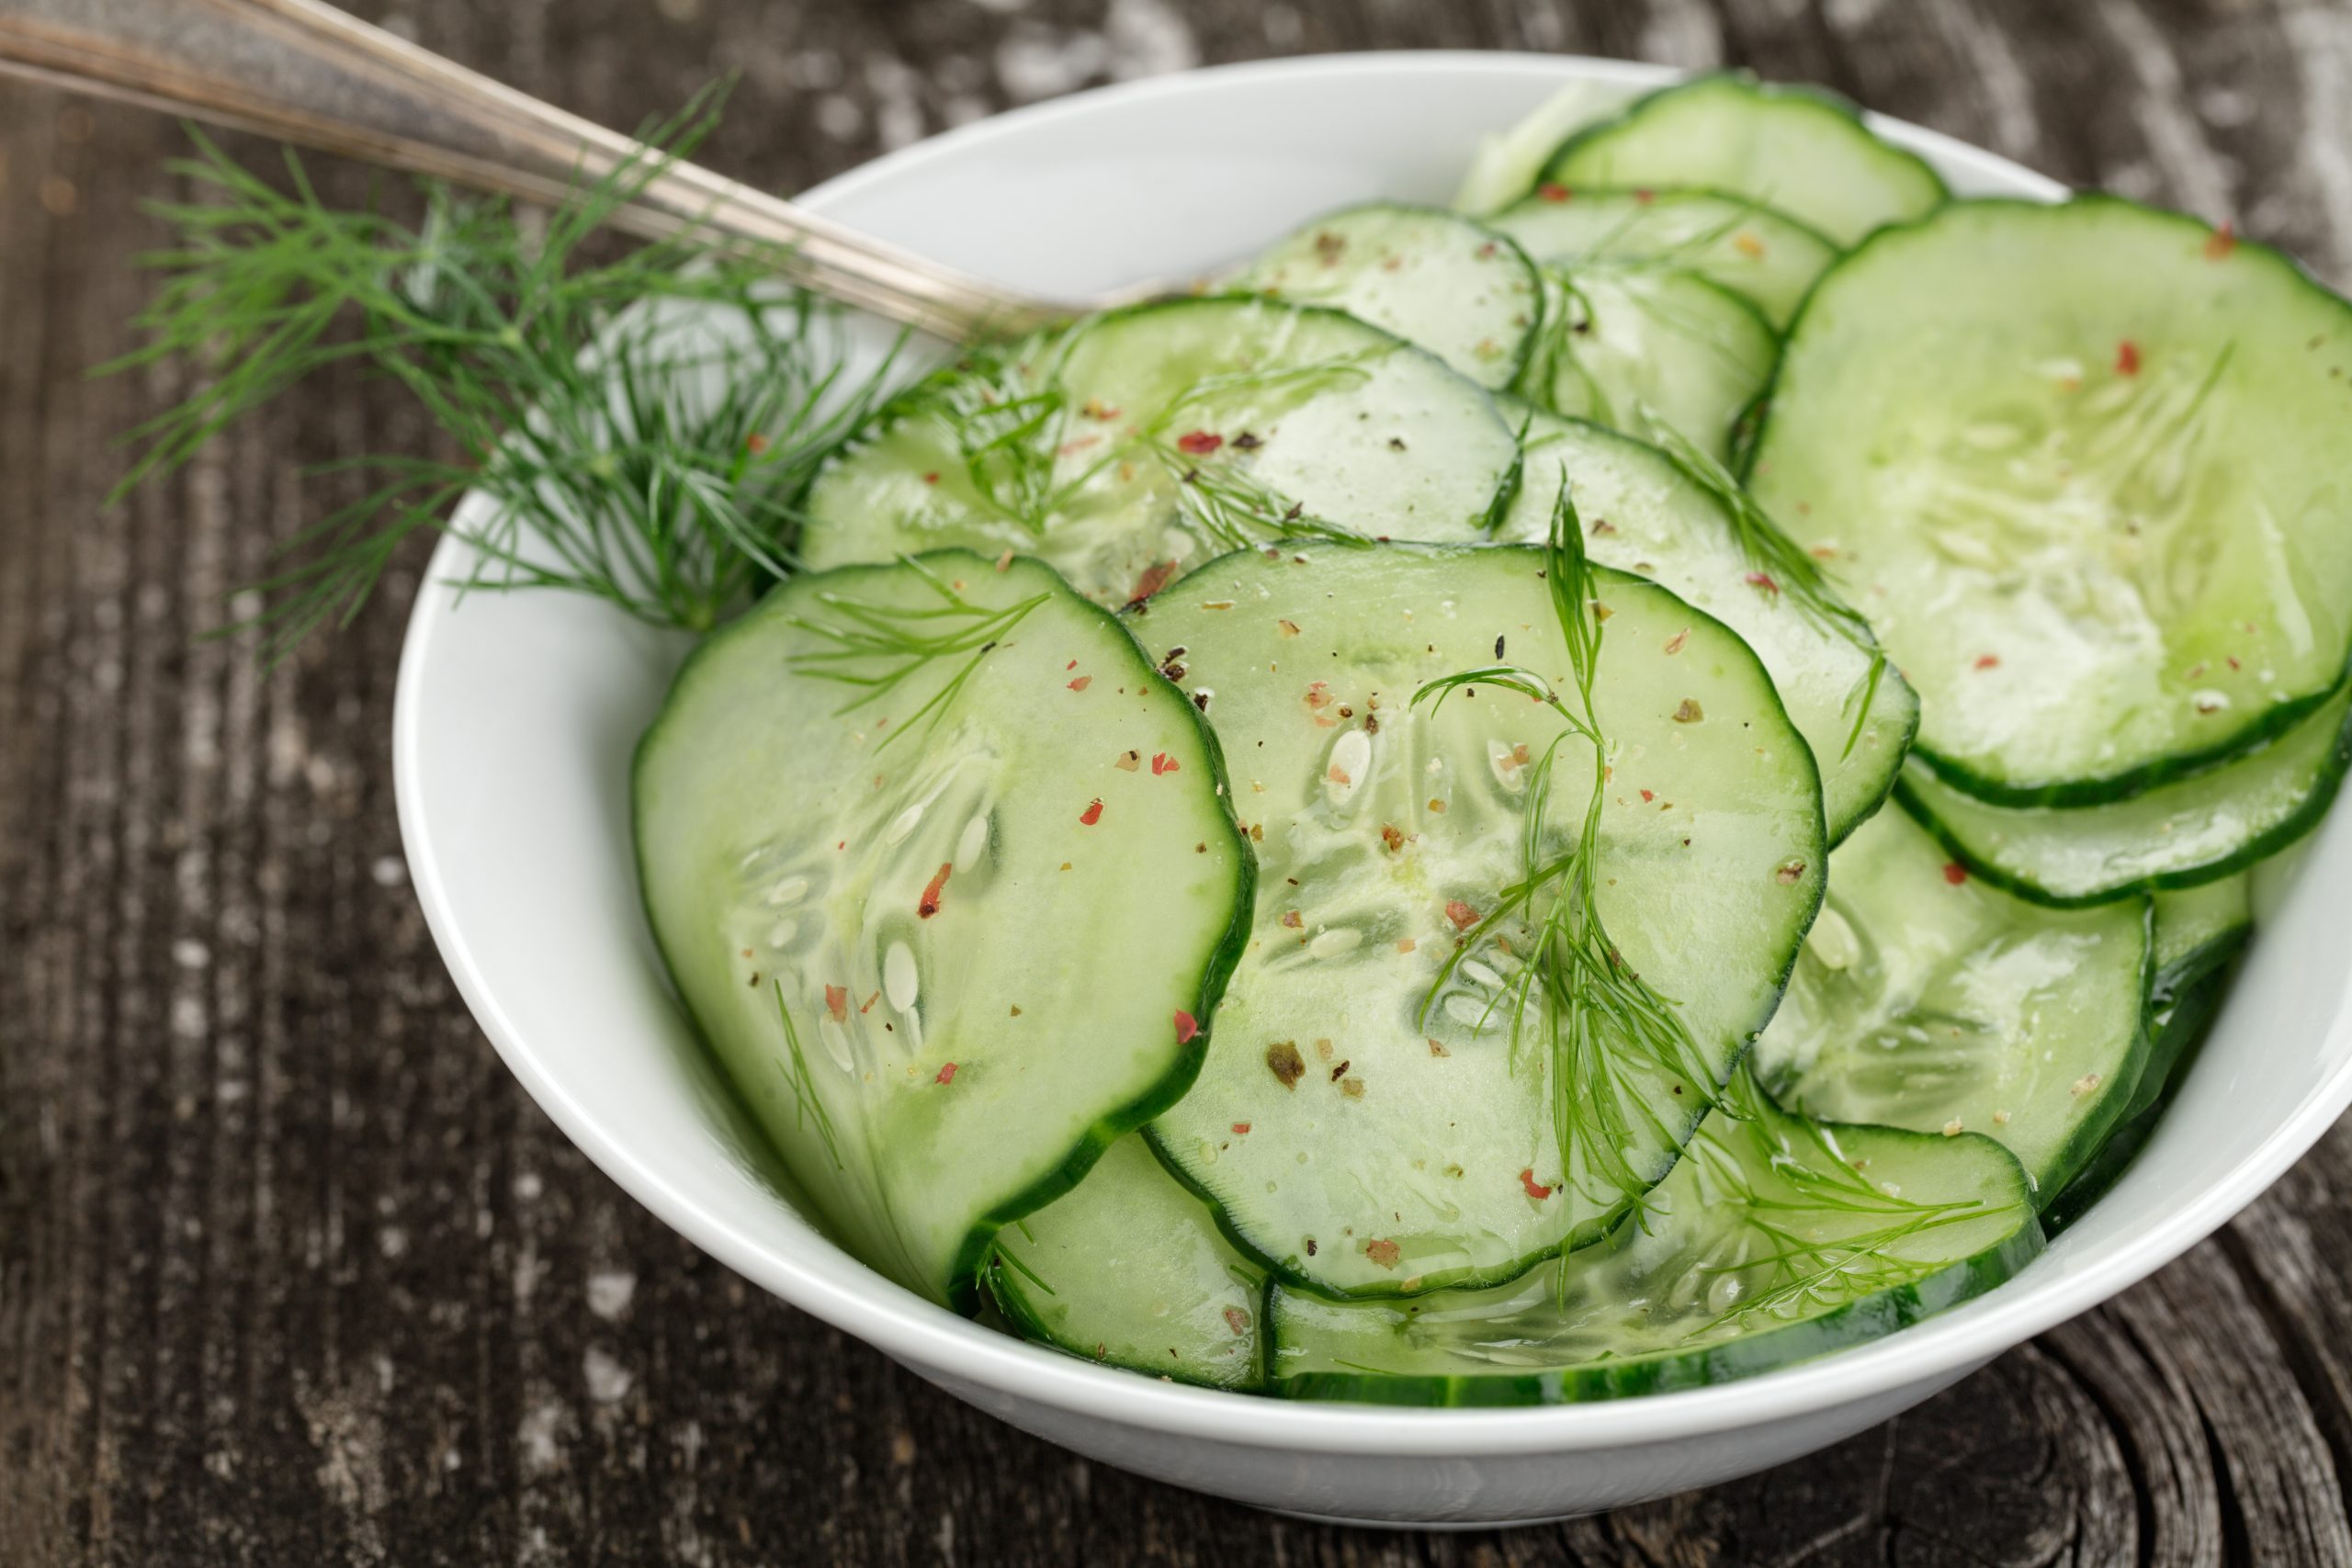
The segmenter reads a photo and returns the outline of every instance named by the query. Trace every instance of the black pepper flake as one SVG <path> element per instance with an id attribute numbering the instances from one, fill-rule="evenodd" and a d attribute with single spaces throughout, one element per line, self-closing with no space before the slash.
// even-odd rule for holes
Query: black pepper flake
<path id="1" fill-rule="evenodd" d="M 1334 1082 L 1340 1081 L 1351 1065 L 1350 1061 L 1343 1059 L 1331 1070 L 1330 1080 Z"/>
<path id="2" fill-rule="evenodd" d="M 1498 635 L 1494 644 L 1494 658 L 1498 660 L 1503 659 L 1505 655 L 1506 639 L 1504 635 Z"/>
<path id="3" fill-rule="evenodd" d="M 1306 1252 L 1310 1258 L 1317 1253 L 1317 1244 L 1314 1238 L 1310 1237 L 1306 1240 Z"/>
<path id="4" fill-rule="evenodd" d="M 1303 1075 L 1305 1065 L 1295 1042 L 1286 1040 L 1273 1043 L 1267 1047 L 1266 1057 L 1270 1069 L 1285 1089 L 1293 1089 Z"/>
<path id="5" fill-rule="evenodd" d="M 1401 452 L 1407 450 L 1407 443 L 1400 437 L 1393 436 L 1388 438 L 1387 445 L 1390 449 Z"/>
<path id="6" fill-rule="evenodd" d="M 1255 449 L 1263 444 L 1261 439 L 1250 432 L 1245 430 L 1234 437 L 1231 444 L 1238 449 L 1246 450 Z"/>

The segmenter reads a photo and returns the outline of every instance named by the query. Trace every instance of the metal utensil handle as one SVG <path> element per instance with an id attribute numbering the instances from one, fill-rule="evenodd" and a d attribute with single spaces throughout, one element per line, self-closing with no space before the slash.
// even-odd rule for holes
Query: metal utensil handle
<path id="1" fill-rule="evenodd" d="M 464 185 L 537 200 L 554 200 L 582 179 L 594 180 L 649 152 L 643 144 L 522 94 L 313 0 L 0 0 L 0 70 Z M 648 176 L 635 202 L 615 219 L 628 231 L 657 237 L 688 226 L 791 251 L 782 268 L 797 281 L 833 299 L 950 339 L 1027 328 L 1071 310 L 987 285 L 693 164 L 673 161 Z"/>

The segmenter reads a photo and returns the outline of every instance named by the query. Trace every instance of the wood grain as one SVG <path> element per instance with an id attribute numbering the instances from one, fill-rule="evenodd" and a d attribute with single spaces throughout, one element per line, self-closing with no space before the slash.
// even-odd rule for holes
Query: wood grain
<path id="1" fill-rule="evenodd" d="M 173 194 L 171 126 L 0 85 L 0 1563 L 1347 1564 L 2347 1563 L 2352 1554 L 2343 1478 L 2352 1442 L 2352 1144 L 2341 1129 L 2228 1232 L 2148 1282 L 1872 1434 L 1750 1481 L 1554 1529 L 1420 1539 L 1278 1522 L 1097 1466 L 989 1422 L 726 1273 L 627 1201 L 557 1134 L 495 1060 L 449 987 L 402 876 L 386 755 L 394 660 L 417 564 L 411 559 L 351 631 L 265 676 L 241 640 L 198 640 L 282 543 L 338 495 L 303 464 L 430 434 L 382 388 L 336 383 L 222 442 L 182 478 L 118 506 L 104 500 L 121 461 L 108 439 L 175 394 L 170 374 L 90 381 L 87 367 L 120 351 L 142 288 L 129 258 L 159 237 L 139 200 Z M 435 48 L 614 125 L 638 124 L 725 71 L 741 80 L 712 162 L 783 189 L 1009 104 L 1123 76 L 1273 53 L 1435 46 L 1577 51 L 1810 78 L 2058 175 L 2188 207 L 2289 245 L 2339 285 L 2352 273 L 2352 8 L 2248 0 L 1656 0 L 1609 6 L 1518 0 L 411 0 L 361 8 Z"/>

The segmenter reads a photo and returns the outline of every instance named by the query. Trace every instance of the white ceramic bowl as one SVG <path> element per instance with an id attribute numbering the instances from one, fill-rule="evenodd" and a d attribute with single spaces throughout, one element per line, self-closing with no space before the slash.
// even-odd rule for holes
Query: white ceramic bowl
<path id="1" fill-rule="evenodd" d="M 680 1020 L 639 916 L 626 818 L 628 755 L 684 649 L 590 601 L 552 592 L 457 597 L 436 581 L 417 601 L 400 673 L 395 737 L 398 798 L 406 852 L 426 917 L 459 988 L 505 1061 L 566 1134 L 629 1193 L 733 1269 L 1014 1425 L 1125 1469 L 1265 1506 L 1317 1517 L 1432 1525 L 1527 1521 L 1592 1511 L 1725 1480 L 1825 1447 L 1914 1404 L 2002 1352 L 2136 1281 L 2224 1223 L 2315 1141 L 2352 1097 L 2351 819 L 2339 811 L 2293 869 L 2268 874 L 2262 933 L 2210 1044 L 2148 1151 L 2113 1193 L 2010 1284 L 1924 1325 L 1828 1359 L 1727 1386 L 1587 1406 L 1510 1411 L 1410 1411 L 1284 1402 L 1192 1389 L 1085 1363 L 981 1329 L 895 1286 L 828 1243 L 791 1208 Z M 1569 80 L 1623 94 L 1664 79 L 1652 68 L 1562 58 L 1428 53 L 1325 58 L 1213 70 L 1108 89 L 1006 115 L 886 157 L 809 193 L 809 206 L 985 276 L 1071 295 L 1226 262 L 1317 210 L 1368 197 L 1446 200 L 1480 135 L 1503 130 Z M 1927 156 L 1960 191 L 2056 195 L 2050 182 L 1934 133 L 1882 121 L 1884 133 Z M 444 543 L 435 579 L 462 574 L 462 547 Z"/>

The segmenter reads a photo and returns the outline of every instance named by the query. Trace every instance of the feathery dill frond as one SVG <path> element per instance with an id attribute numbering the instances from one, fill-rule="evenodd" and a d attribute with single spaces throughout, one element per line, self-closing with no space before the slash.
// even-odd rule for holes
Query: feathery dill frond
<path id="1" fill-rule="evenodd" d="M 706 631 L 789 566 L 794 500 L 822 459 L 865 422 L 894 374 L 895 350 L 874 371 L 853 373 L 842 321 L 831 306 L 776 280 L 781 252 L 740 247 L 694 229 L 595 261 L 586 248 L 668 160 L 689 154 L 715 122 L 717 95 L 706 94 L 678 118 L 648 132 L 650 151 L 578 190 L 539 225 L 511 205 L 424 181 L 422 218 L 330 206 L 288 151 L 282 188 L 243 167 L 198 132 L 196 156 L 172 165 L 199 197 L 153 209 L 176 233 L 174 244 L 142 258 L 163 279 L 134 323 L 148 342 L 98 374 L 183 358 L 198 368 L 196 391 L 129 434 L 137 453 L 116 495 L 175 470 L 218 434 L 334 367 L 356 364 L 406 389 L 455 456 L 362 455 L 325 468 L 365 477 L 366 491 L 290 542 L 287 565 L 258 584 L 264 657 L 280 659 L 313 631 L 356 615 L 404 542 L 420 532 L 456 531 L 479 551 L 466 588 L 553 587 L 591 593 L 652 625 Z M 450 510 L 471 490 L 492 503 L 459 519 Z"/>

